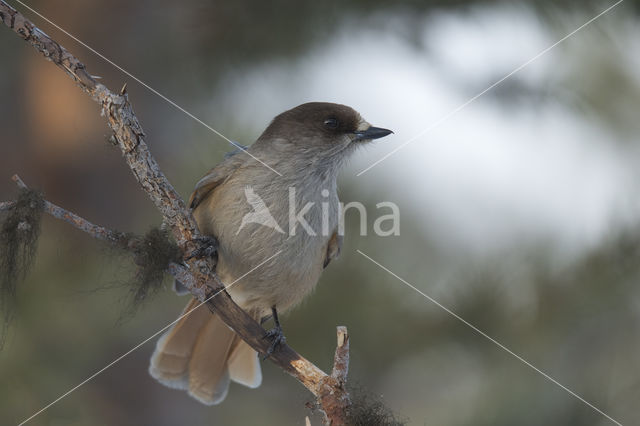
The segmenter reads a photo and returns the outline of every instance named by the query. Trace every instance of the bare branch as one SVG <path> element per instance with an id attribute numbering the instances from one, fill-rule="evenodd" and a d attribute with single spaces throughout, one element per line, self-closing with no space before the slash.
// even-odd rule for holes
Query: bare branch
<path id="1" fill-rule="evenodd" d="M 93 78 L 88 72 L 84 64 L 4 1 L 0 1 L 0 20 L 57 66 L 65 71 L 74 81 L 81 88 L 100 104 L 125 159 L 139 183 L 154 203 L 172 229 L 178 245 L 182 247 L 197 234 L 197 226 L 191 215 L 187 214 L 185 203 L 160 170 L 157 163 L 149 151 L 145 141 L 145 134 L 135 114 L 126 94 L 119 95 L 112 92 Z"/>
<path id="2" fill-rule="evenodd" d="M 12 209 L 15 205 L 16 203 L 13 201 L 7 201 L 3 202 L 0 202 L 0 212 L 5 211 Z"/>
<path id="3" fill-rule="evenodd" d="M 16 174 L 14 175 L 13 175 L 11 179 L 15 182 L 20 189 L 28 189 L 27 185 L 23 182 L 21 178 Z"/>
<path id="4" fill-rule="evenodd" d="M 94 224 L 85 219 L 54 204 L 44 199 L 44 211 L 50 215 L 58 219 L 66 222 L 74 227 L 83 231 L 98 239 L 114 243 L 121 241 L 126 235 Z M 22 189 L 28 189 L 27 185 L 24 183 L 18 175 L 13 175 L 12 180 Z"/>
<path id="5" fill-rule="evenodd" d="M 343 383 L 346 383 L 346 378 L 348 373 L 349 361 L 349 338 L 347 328 L 343 326 L 339 326 L 337 329 L 337 345 L 334 358 L 334 367 L 331 376 Z"/>
<path id="6" fill-rule="evenodd" d="M 346 379 L 348 371 L 349 357 L 349 337 L 346 327 L 340 326 L 337 329 L 337 346 L 334 358 L 334 366 L 331 376 L 324 377 L 321 382 L 324 392 L 317 398 L 326 416 L 325 423 L 332 425 L 342 425 L 346 424 L 351 404 L 351 400 L 346 388 Z"/>

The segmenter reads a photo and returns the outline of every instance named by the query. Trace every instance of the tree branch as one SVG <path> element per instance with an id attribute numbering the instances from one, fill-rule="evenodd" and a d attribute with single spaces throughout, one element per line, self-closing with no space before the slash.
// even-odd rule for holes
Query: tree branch
<path id="1" fill-rule="evenodd" d="M 44 199 L 44 211 L 55 218 L 66 222 L 74 227 L 83 231 L 89 234 L 94 238 L 116 244 L 125 237 L 124 233 L 117 232 L 94 224 L 79 216 L 56 205 Z M 12 180 L 22 189 L 29 189 L 27 186 L 18 175 L 13 175 Z M 6 202 L 0 204 L 7 204 L 13 202 Z"/>
<path id="2" fill-rule="evenodd" d="M 183 200 L 164 175 L 146 145 L 144 132 L 128 99 L 125 86 L 119 94 L 114 93 L 94 79 L 86 69 L 85 65 L 4 1 L 0 0 L 0 20 L 54 64 L 65 71 L 83 91 L 87 93 L 100 105 L 124 158 L 138 182 L 160 212 L 182 251 L 188 254 L 199 245 L 195 237 L 199 236 L 196 223 Z M 212 263 L 203 259 L 186 258 L 183 265 L 171 264 L 168 271 L 181 281 L 195 297 L 204 302 L 231 328 L 256 351 L 265 354 L 270 345 L 270 340 L 266 338 L 266 331 L 239 307 L 224 290 L 224 286 L 216 277 Z M 296 378 L 316 396 L 320 408 L 326 412 L 326 423 L 335 425 L 344 424 L 349 398 L 344 386 L 348 361 L 348 337 L 344 329 L 342 344 L 336 351 L 335 375 L 329 376 L 284 343 L 270 357 L 271 361 Z M 119 234 L 91 223 L 47 201 L 45 208 L 46 212 L 99 239 L 111 242 L 117 241 Z M 11 208 L 11 202 L 0 203 L 0 210 Z M 220 292 L 225 293 L 215 297 L 211 297 Z M 337 407 L 343 407 L 339 413 Z"/>
<path id="3" fill-rule="evenodd" d="M 4 202 L 0 202 L 0 212 L 6 211 L 12 209 L 15 205 L 16 203 L 13 201 L 8 201 Z"/>
<path id="4" fill-rule="evenodd" d="M 347 419 L 351 402 L 349 395 L 346 388 L 346 380 L 348 371 L 349 359 L 349 338 L 346 327 L 340 326 L 337 329 L 337 345 L 335 353 L 333 370 L 331 375 L 323 379 L 324 385 L 331 391 L 322 395 L 319 399 L 322 410 L 326 413 L 326 417 L 339 424 L 345 424 Z M 328 424 L 333 424 L 330 420 Z"/>
<path id="5" fill-rule="evenodd" d="M 98 82 L 88 72 L 84 64 L 4 1 L 0 1 L 0 20 L 31 45 L 47 59 L 66 72 L 75 82 L 82 89 L 100 104 L 109 126 L 112 130 L 125 159 L 138 182 L 152 200 L 171 228 L 179 246 L 183 246 L 197 234 L 197 226 L 191 215 L 185 213 L 187 209 L 183 200 L 160 170 L 158 164 L 152 156 L 145 142 L 145 134 L 128 100 L 125 87 L 119 95 L 114 93 Z"/>
<path id="6" fill-rule="evenodd" d="M 343 326 L 339 326 L 337 329 L 337 345 L 334 360 L 334 365 L 332 373 L 332 377 L 346 384 L 347 373 L 348 375 L 349 357 L 349 337 L 347 332 L 347 328 Z"/>

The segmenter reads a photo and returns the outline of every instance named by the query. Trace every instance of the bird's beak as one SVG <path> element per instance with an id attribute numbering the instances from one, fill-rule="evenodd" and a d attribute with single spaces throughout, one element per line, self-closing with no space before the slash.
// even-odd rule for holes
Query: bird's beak
<path id="1" fill-rule="evenodd" d="M 354 140 L 357 141 L 378 139 L 386 136 L 393 133 L 393 131 L 387 129 L 375 127 L 372 126 L 367 129 L 362 131 L 356 131 L 355 134 L 356 136 Z"/>

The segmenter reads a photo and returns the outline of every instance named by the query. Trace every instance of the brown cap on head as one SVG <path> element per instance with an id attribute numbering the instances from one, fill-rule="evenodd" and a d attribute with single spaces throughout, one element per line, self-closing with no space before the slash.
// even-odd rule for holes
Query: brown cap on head
<path id="1" fill-rule="evenodd" d="M 351 142 L 381 138 L 393 132 L 386 129 L 372 127 L 369 123 L 364 120 L 357 111 L 345 105 L 321 102 L 310 102 L 298 106 L 275 117 L 263 134 L 259 139 L 273 139 L 277 138 L 293 140 L 308 139 L 322 141 L 344 139 L 344 136 L 348 136 Z"/>

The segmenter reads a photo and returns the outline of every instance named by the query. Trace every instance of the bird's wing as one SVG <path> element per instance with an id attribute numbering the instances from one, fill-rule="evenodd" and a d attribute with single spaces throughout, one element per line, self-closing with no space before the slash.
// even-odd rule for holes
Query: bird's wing
<path id="1" fill-rule="evenodd" d="M 195 209 L 201 202 L 207 196 L 217 187 L 230 177 L 235 170 L 245 161 L 244 155 L 237 155 L 237 154 L 228 158 L 207 172 L 197 183 L 194 190 L 189 199 L 188 205 L 191 209 Z"/>
<path id="2" fill-rule="evenodd" d="M 338 233 L 337 229 L 336 229 L 329 240 L 324 261 L 323 267 L 326 268 L 332 259 L 334 259 L 338 257 L 340 253 L 343 241 L 343 236 Z"/>

